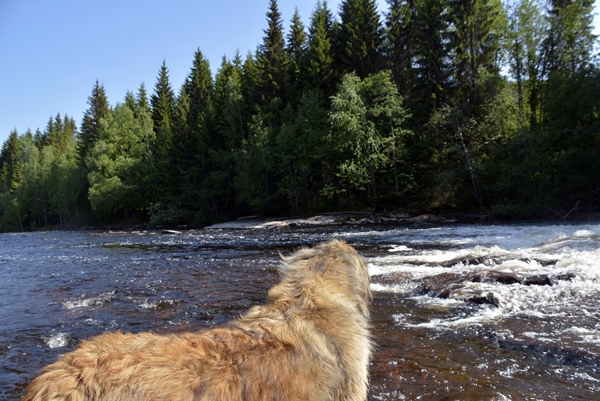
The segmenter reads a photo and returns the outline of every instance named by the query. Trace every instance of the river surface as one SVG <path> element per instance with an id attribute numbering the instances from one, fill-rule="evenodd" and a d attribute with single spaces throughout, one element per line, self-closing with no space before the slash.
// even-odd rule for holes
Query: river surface
<path id="1" fill-rule="evenodd" d="M 369 400 L 600 400 L 600 223 L 569 225 L 460 225 L 332 227 L 264 230 L 189 230 L 180 235 L 167 235 L 156 232 L 109 234 L 98 232 L 42 232 L 0 235 L 0 400 L 18 400 L 25 386 L 48 364 L 77 346 L 81 340 L 108 331 L 173 333 L 214 327 L 237 317 L 251 306 L 264 303 L 267 290 L 278 281 L 279 251 L 283 254 L 333 238 L 345 239 L 365 257 L 373 283 L 374 299 L 372 308 L 373 330 L 377 348 L 372 361 Z M 428 279 L 444 277 L 452 291 L 443 295 L 424 286 Z M 501 280 L 497 277 L 519 277 L 519 281 Z"/>

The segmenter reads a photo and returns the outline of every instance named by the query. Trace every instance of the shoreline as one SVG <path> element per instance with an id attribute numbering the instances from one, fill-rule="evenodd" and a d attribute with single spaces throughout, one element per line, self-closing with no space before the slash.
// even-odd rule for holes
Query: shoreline
<path id="1" fill-rule="evenodd" d="M 93 235 L 142 235 L 155 234 L 178 235 L 183 233 L 203 230 L 238 229 L 258 230 L 265 229 L 278 229 L 312 227 L 352 226 L 368 226 L 372 225 L 387 226 L 418 227 L 432 227 L 436 225 L 489 224 L 518 224 L 523 223 L 536 224 L 573 224 L 585 221 L 600 223 L 600 212 L 592 212 L 578 213 L 565 218 L 550 215 L 524 218 L 515 218 L 484 214 L 453 213 L 443 214 L 424 213 L 420 214 L 412 214 L 404 212 L 392 213 L 379 213 L 363 211 L 350 211 L 348 212 L 332 212 L 299 217 L 269 217 L 256 215 L 241 217 L 235 220 L 227 221 L 206 226 L 189 224 L 173 226 L 150 226 L 145 223 L 137 223 L 129 221 L 106 225 L 92 225 L 78 226 L 74 225 L 54 226 L 26 232 L 43 231 L 97 231 Z"/>

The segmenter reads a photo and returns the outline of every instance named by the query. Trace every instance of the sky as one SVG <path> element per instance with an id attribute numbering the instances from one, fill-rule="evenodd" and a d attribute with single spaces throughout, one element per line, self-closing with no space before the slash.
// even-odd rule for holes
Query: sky
<path id="1" fill-rule="evenodd" d="M 103 84 L 110 104 L 122 102 L 128 90 L 136 93 L 141 84 L 145 84 L 148 95 L 152 94 L 162 61 L 166 61 L 173 89 L 177 92 L 190 71 L 195 51 L 199 48 L 209 61 L 213 74 L 219 67 L 224 56 L 231 60 L 238 49 L 244 58 L 248 51 L 254 52 L 262 40 L 267 23 L 266 16 L 269 0 L 52 0 L 0 0 L 0 144 L 4 143 L 12 129 L 23 135 L 29 127 L 33 132 L 38 128 L 43 131 L 49 119 L 58 113 L 74 118 L 78 126 L 88 105 L 87 101 L 96 80 Z M 296 6 L 305 26 L 309 25 L 310 16 L 318 0 L 277 0 L 287 33 Z M 336 14 L 342 0 L 328 0 L 329 8 Z M 380 13 L 388 10 L 385 0 L 377 0 Z M 600 26 L 597 15 L 595 26 Z"/>

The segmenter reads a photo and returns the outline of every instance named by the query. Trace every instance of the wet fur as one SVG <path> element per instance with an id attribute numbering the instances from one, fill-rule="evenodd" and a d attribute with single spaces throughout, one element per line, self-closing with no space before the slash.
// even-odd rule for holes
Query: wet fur
<path id="1" fill-rule="evenodd" d="M 371 351 L 369 308 L 371 299 L 368 274 L 363 260 L 353 248 L 343 242 L 335 240 L 309 249 L 303 249 L 284 259 L 281 267 L 282 281 L 269 290 L 267 305 L 253 307 L 239 319 L 221 327 L 194 333 L 159 335 L 149 333 L 133 334 L 116 332 L 104 334 L 83 342 L 78 349 L 63 356 L 49 367 L 26 388 L 22 401 L 40 400 L 67 401 L 94 400 L 144 401 L 161 400 L 366 400 L 368 384 L 368 367 Z"/>

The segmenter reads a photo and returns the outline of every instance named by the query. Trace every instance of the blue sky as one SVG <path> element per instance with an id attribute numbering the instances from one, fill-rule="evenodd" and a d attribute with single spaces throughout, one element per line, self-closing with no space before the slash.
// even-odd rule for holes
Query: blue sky
<path id="1" fill-rule="evenodd" d="M 0 144 L 4 142 L 14 128 L 21 134 L 28 129 L 44 129 L 50 117 L 60 113 L 75 118 L 78 125 L 88 105 L 86 101 L 97 78 L 104 85 L 110 104 L 122 101 L 127 90 L 135 92 L 144 81 L 148 94 L 152 93 L 160 65 L 166 60 L 172 86 L 177 92 L 191 68 L 194 53 L 199 47 L 210 63 L 213 74 L 218 68 L 223 56 L 232 57 L 238 49 L 244 57 L 248 51 L 254 51 L 264 35 L 269 0 L 198 0 L 194 1 L 176 0 L 163 1 L 155 0 L 0 0 Z M 287 29 L 296 6 L 305 25 L 309 25 L 309 18 L 318 0 L 277 0 Z M 328 0 L 328 5 L 336 14 L 341 0 Z M 380 11 L 386 10 L 386 0 L 377 0 Z"/>

